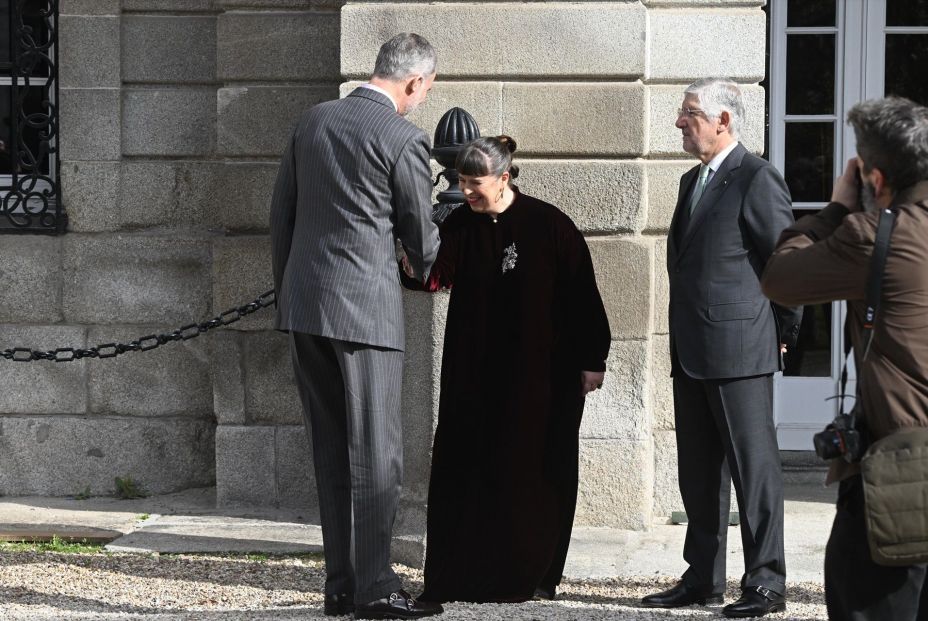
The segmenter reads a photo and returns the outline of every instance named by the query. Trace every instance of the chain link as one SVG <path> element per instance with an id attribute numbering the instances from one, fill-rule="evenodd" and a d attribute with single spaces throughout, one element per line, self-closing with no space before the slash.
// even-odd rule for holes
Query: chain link
<path id="1" fill-rule="evenodd" d="M 127 352 L 150 351 L 171 342 L 189 340 L 213 329 L 230 325 L 248 315 L 274 304 L 276 299 L 274 290 L 270 290 L 257 297 L 254 301 L 225 311 L 213 318 L 199 323 L 192 323 L 185 325 L 170 333 L 150 334 L 126 343 L 107 343 L 84 349 L 67 347 L 44 351 L 21 347 L 7 349 L 0 352 L 0 357 L 16 362 L 48 361 L 57 362 L 69 362 L 86 358 L 94 358 L 101 359 L 114 358 Z"/>

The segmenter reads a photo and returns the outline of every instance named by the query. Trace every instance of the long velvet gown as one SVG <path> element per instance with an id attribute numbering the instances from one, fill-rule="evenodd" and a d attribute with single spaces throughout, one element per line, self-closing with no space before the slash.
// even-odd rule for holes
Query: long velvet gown
<path id="1" fill-rule="evenodd" d="M 561 581 L 577 496 L 578 433 L 584 402 L 581 392 L 581 370 L 603 371 L 610 344 L 610 332 L 586 242 L 569 217 L 552 205 L 516 192 L 515 202 L 495 220 L 462 205 L 442 223 L 440 251 L 425 287 L 430 291 L 452 288 L 443 351 L 440 404 L 429 489 L 424 601 L 510 602 L 531 599 L 537 586 L 552 588 Z"/>

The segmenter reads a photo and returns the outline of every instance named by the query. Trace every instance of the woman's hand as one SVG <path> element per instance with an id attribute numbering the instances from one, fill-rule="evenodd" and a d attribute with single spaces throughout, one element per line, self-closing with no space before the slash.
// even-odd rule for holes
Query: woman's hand
<path id="1" fill-rule="evenodd" d="M 602 388 L 604 377 L 604 372 L 596 372 L 583 370 L 581 373 L 581 392 L 584 396 L 593 391 Z"/>

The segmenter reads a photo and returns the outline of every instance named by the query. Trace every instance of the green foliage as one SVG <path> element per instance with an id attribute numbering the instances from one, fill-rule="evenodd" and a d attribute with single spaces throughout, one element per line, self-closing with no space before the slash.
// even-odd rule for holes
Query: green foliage
<path id="1" fill-rule="evenodd" d="M 91 496 L 91 490 L 89 484 L 81 491 L 74 495 L 74 500 L 88 500 Z"/>
<path id="2" fill-rule="evenodd" d="M 81 542 L 69 542 L 62 539 L 55 534 L 50 541 L 44 542 L 0 542 L 0 552 L 28 552 L 74 554 L 97 554 L 103 552 L 103 548 L 102 544 L 92 544 L 83 539 Z"/>
<path id="3" fill-rule="evenodd" d="M 131 499 L 146 498 L 148 494 L 141 485 L 133 480 L 129 475 L 125 477 L 115 477 L 115 497 L 122 499 Z"/>

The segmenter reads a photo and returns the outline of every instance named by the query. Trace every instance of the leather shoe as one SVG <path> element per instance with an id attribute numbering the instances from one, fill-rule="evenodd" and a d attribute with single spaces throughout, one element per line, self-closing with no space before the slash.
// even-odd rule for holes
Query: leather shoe
<path id="1" fill-rule="evenodd" d="M 324 614 L 327 616 L 337 616 L 348 615 L 354 612 L 355 608 L 352 596 L 343 593 L 341 594 L 326 594 L 324 597 Z"/>
<path id="2" fill-rule="evenodd" d="M 645 607 L 658 608 L 674 608 L 696 604 L 702 605 L 723 603 L 723 593 L 713 592 L 711 587 L 693 587 L 681 581 L 668 590 L 648 595 L 641 600 L 641 605 Z"/>
<path id="3" fill-rule="evenodd" d="M 439 614 L 443 612 L 441 604 L 421 602 L 414 599 L 405 591 L 401 589 L 383 598 L 365 604 L 356 606 L 355 619 L 414 619 Z"/>
<path id="4" fill-rule="evenodd" d="M 734 602 L 723 608 L 723 614 L 730 618 L 742 618 L 763 616 L 769 613 L 784 611 L 786 609 L 785 596 L 772 591 L 762 586 L 753 586 L 742 589 L 742 596 Z"/>

